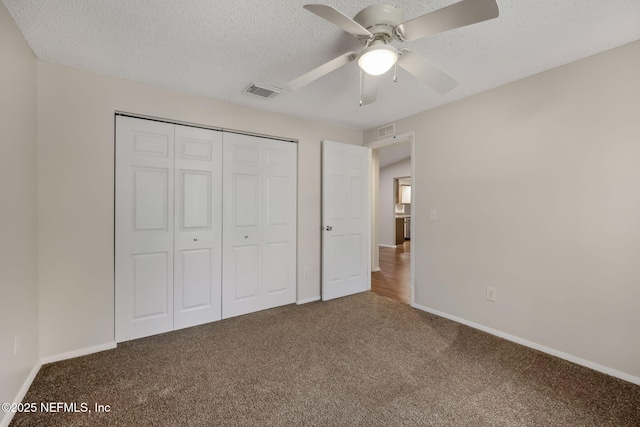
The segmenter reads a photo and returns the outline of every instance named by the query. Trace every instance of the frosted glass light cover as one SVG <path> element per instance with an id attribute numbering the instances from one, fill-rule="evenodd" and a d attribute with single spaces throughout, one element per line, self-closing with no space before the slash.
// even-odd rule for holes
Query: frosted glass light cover
<path id="1" fill-rule="evenodd" d="M 380 75 L 385 73 L 394 65 L 397 60 L 397 55 L 395 49 L 390 46 L 385 45 L 383 46 L 377 46 L 363 53 L 358 60 L 358 63 L 362 70 L 371 75 Z"/>

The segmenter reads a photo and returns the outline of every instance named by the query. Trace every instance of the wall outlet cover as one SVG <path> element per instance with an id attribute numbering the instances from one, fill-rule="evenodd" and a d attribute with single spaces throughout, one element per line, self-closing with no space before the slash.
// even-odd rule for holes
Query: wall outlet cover
<path id="1" fill-rule="evenodd" d="M 493 302 L 497 302 L 497 289 L 494 287 L 490 287 L 489 285 L 486 289 L 486 299 Z"/>

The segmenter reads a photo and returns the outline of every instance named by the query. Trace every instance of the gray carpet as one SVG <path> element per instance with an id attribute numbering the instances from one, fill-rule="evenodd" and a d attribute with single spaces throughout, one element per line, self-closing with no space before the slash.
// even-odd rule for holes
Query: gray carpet
<path id="1" fill-rule="evenodd" d="M 640 387 L 417 310 L 393 300 L 369 292 L 328 302 L 283 307 L 121 344 L 117 349 L 43 366 L 23 402 L 85 402 L 92 410 L 95 403 L 110 405 L 110 413 L 16 413 L 12 426 L 78 426 L 82 425 L 161 426 L 261 425 L 266 426 L 394 426 L 398 425 L 461 426 L 640 426 Z"/>

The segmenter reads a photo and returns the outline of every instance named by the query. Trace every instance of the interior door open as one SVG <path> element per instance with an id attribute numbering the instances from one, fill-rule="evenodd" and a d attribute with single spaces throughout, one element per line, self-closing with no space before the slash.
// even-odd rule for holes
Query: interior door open
<path id="1" fill-rule="evenodd" d="M 371 153 L 370 148 L 324 140 L 323 145 L 322 187 L 322 300 L 328 300 L 370 290 L 370 219 L 371 215 L 370 198 L 370 173 Z"/>

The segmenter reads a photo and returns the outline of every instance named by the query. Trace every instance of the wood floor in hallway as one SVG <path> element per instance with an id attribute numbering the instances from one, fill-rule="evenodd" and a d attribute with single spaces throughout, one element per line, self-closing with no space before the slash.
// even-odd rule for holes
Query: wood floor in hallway
<path id="1" fill-rule="evenodd" d="M 396 248 L 382 247 L 379 248 L 379 264 L 381 271 L 372 273 L 371 280 L 371 290 L 375 293 L 395 299 L 408 304 L 411 298 L 410 287 L 410 241 L 405 241 L 403 245 Z"/>

